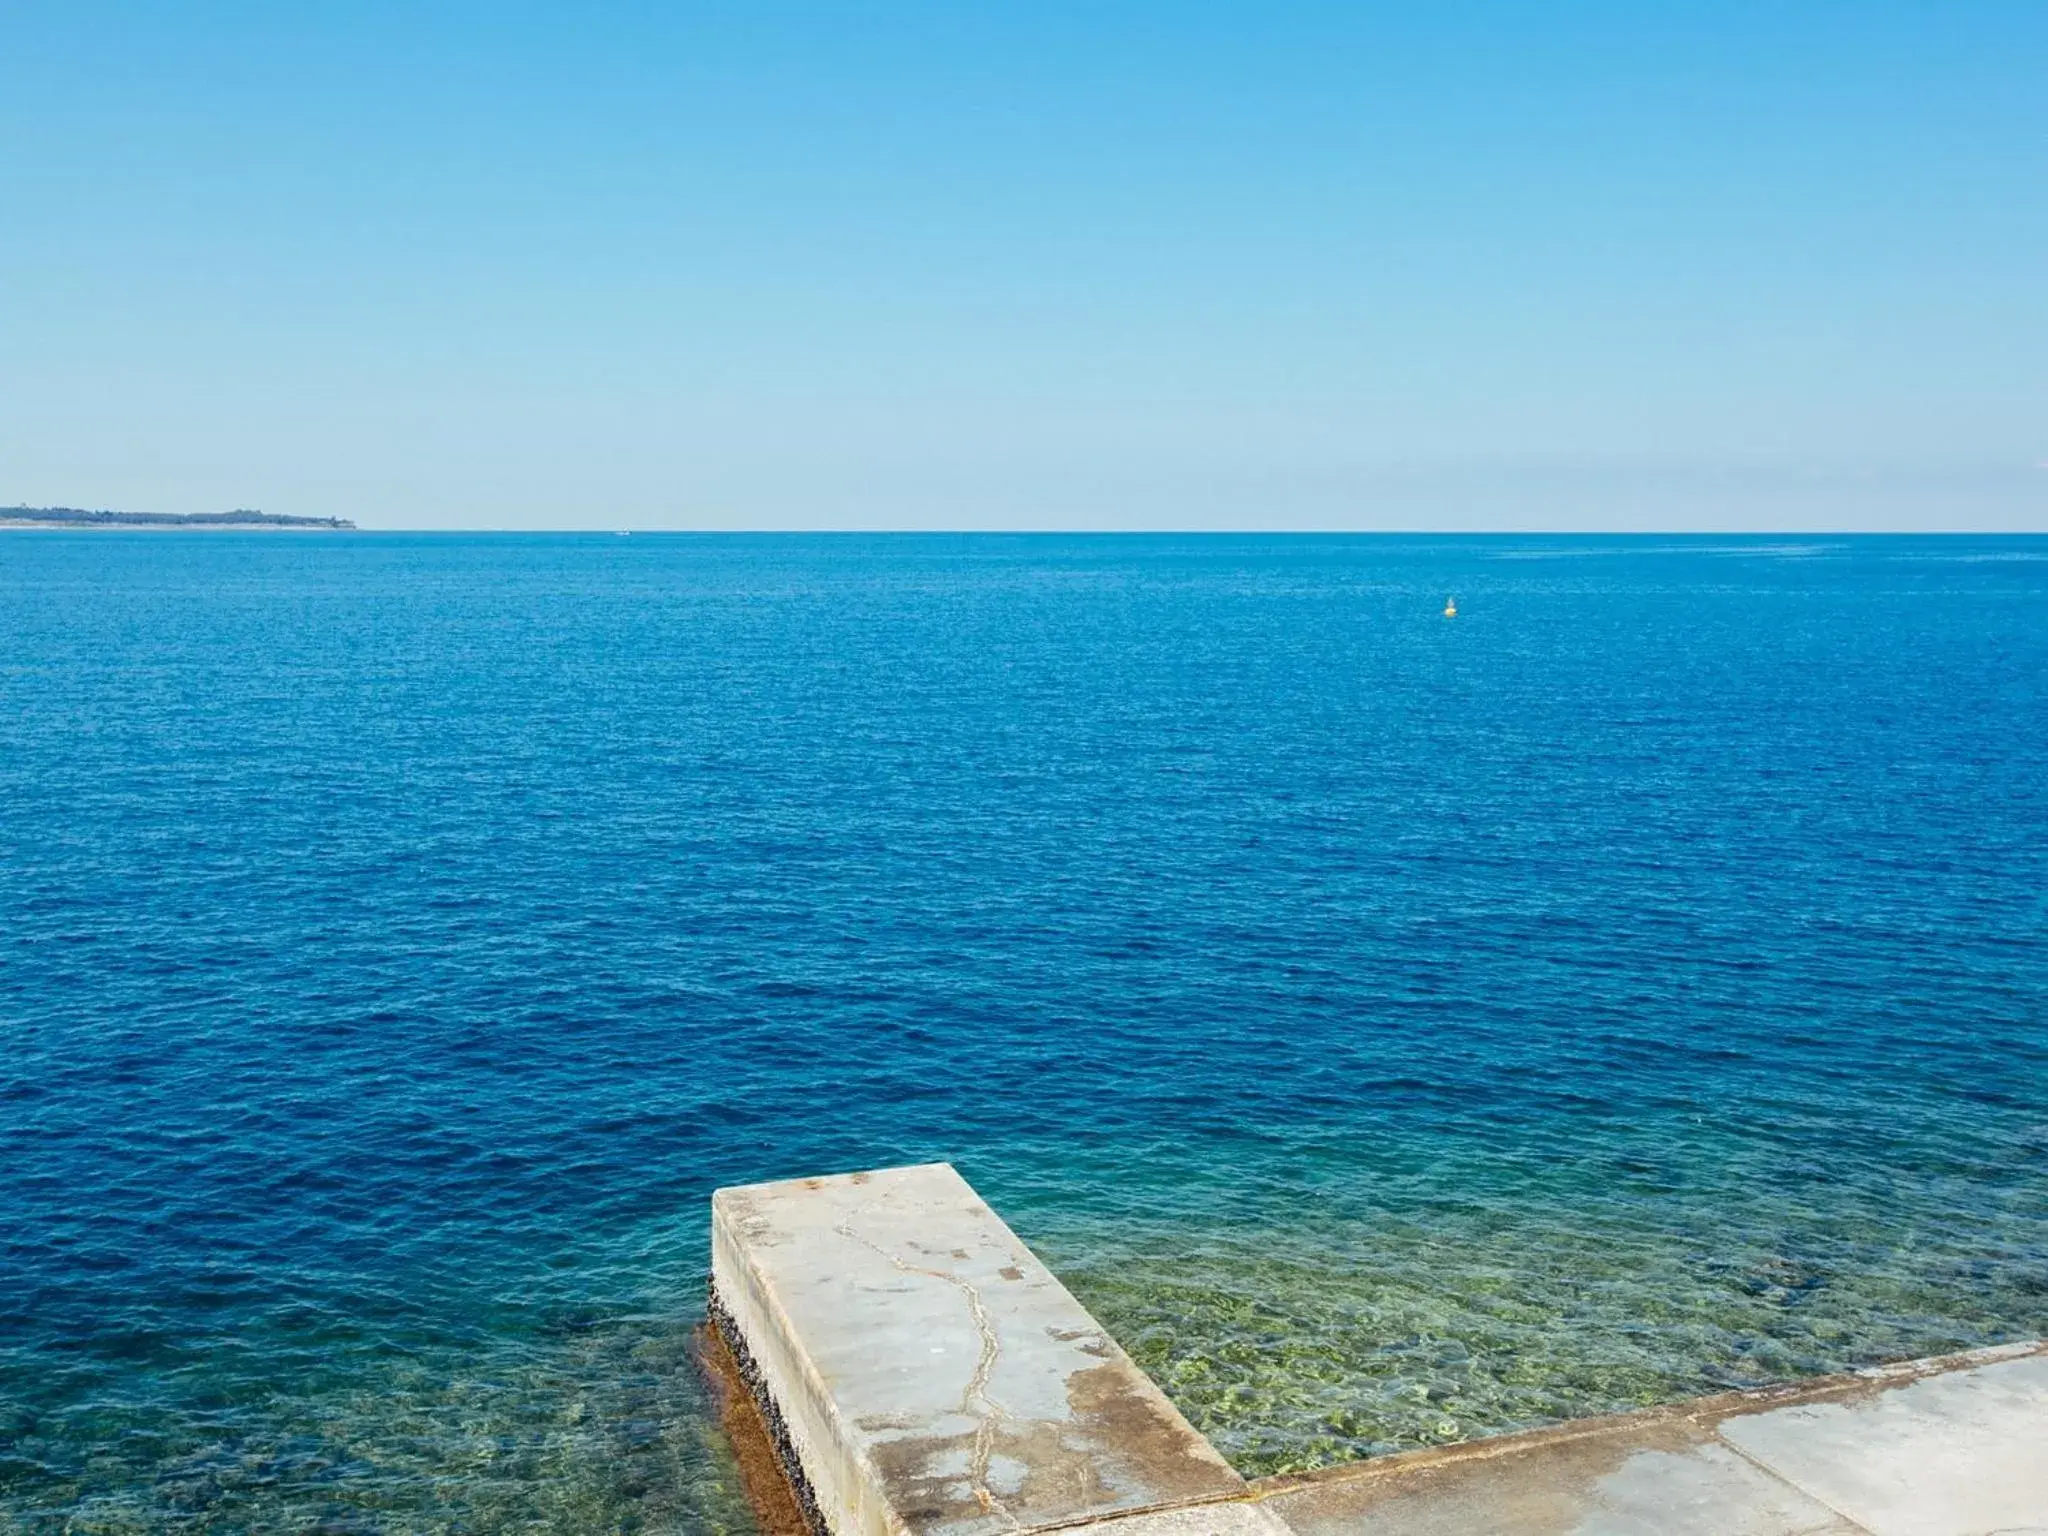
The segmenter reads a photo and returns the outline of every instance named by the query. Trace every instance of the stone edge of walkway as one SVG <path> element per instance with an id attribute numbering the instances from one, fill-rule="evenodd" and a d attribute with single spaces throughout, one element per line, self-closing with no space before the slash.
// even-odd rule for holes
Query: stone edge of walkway
<path id="1" fill-rule="evenodd" d="M 1618 1414 L 1588 1417 L 1445 1445 L 1332 1464 L 1299 1472 L 1275 1474 L 1248 1482 L 1251 1497 L 1259 1503 L 1287 1493 L 1340 1483 L 1393 1480 L 1440 1468 L 1532 1453 L 1578 1440 L 1633 1433 L 1679 1423 L 1710 1429 L 1728 1418 L 1795 1406 L 1856 1401 L 1920 1380 L 2030 1356 L 2048 1354 L 2048 1340 L 2030 1340 L 1863 1368 L 1852 1372 L 1662 1404 Z"/>

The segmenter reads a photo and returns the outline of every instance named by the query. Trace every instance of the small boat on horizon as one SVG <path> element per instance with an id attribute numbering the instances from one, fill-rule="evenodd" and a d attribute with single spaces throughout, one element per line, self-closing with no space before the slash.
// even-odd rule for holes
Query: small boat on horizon
<path id="1" fill-rule="evenodd" d="M 1445 618 L 1454 618 L 1458 615 L 1454 597 L 1447 598 L 1446 606 L 1443 611 Z"/>

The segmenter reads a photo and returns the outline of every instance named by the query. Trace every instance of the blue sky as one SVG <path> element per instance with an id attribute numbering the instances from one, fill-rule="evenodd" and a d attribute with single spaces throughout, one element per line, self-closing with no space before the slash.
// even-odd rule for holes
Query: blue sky
<path id="1" fill-rule="evenodd" d="M 193 511 L 246 505 L 396 527 L 2048 528 L 2048 4 L 1083 4 L 1072 6 L 71 4 L 0 5 L 0 500 Z"/>

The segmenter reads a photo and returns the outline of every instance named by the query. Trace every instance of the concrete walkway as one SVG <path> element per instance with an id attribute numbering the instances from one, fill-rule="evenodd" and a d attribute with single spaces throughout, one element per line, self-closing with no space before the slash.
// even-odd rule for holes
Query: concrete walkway
<path id="1" fill-rule="evenodd" d="M 1791 1391 L 1722 1397 L 1615 1419 L 1582 1422 L 1440 1450 L 1395 1456 L 1252 1485 L 1253 1497 L 1301 1536 L 1469 1536 L 1483 1532 L 1544 1536 L 2048 1536 L 2048 1348 L 2036 1343 L 1871 1372 Z"/>
<path id="2" fill-rule="evenodd" d="M 756 1411 L 729 1415 L 728 1425 L 756 1424 L 753 1462 L 782 1469 L 788 1486 L 762 1505 L 787 1511 L 781 1527 L 828 1536 L 1010 1536 L 1058 1530 L 1076 1536 L 1893 1536 L 2048 1536 L 2048 1344 L 2019 1345 L 1764 1393 L 1741 1394 L 1245 1484 L 956 1172 L 943 1164 L 722 1190 L 713 1198 L 713 1324 L 734 1380 Z"/>

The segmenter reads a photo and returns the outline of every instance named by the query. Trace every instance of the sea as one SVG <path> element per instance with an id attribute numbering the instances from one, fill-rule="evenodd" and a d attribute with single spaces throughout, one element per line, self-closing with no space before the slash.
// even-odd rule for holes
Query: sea
<path id="1" fill-rule="evenodd" d="M 434 535 L 17 531 L 0 535 L 0 1532 L 750 1532 L 751 1516 L 694 1364 L 716 1186 L 928 1160 L 951 1160 L 1245 1474 L 1271 1473 L 2048 1332 L 2048 538 Z"/>

